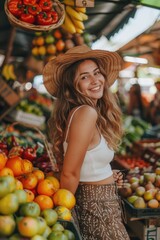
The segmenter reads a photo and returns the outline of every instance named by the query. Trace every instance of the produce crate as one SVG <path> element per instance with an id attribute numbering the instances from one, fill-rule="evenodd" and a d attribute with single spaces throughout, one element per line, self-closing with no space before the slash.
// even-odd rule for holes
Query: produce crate
<path id="1" fill-rule="evenodd" d="M 79 231 L 74 222 L 73 221 L 59 220 L 61 219 L 57 220 L 65 227 L 63 228 L 70 230 L 74 233 L 75 237 L 76 240 L 82 240 L 81 236 L 80 235 Z"/>
<path id="2" fill-rule="evenodd" d="M 133 146 L 133 150 L 136 152 L 140 152 L 142 153 L 147 149 L 153 149 L 157 147 L 158 146 L 160 146 L 160 140 L 158 139 L 146 139 L 142 140 L 139 141 L 135 142 L 134 142 Z"/>
<path id="3" fill-rule="evenodd" d="M 156 209 L 150 208 L 139 208 L 141 209 L 136 208 L 125 199 L 123 199 L 123 200 L 125 204 L 125 206 L 126 212 L 127 210 L 130 215 L 131 216 L 137 218 L 143 218 L 160 217 L 160 208 L 154 208 Z"/>
<path id="4" fill-rule="evenodd" d="M 139 240 L 160 240 L 160 227 L 156 226 L 153 222 L 153 224 L 148 222 L 147 220 L 143 221 L 145 220 L 137 220 L 135 221 L 129 221 L 128 220 L 127 225 L 132 231 Z M 151 220 L 153 220 L 152 218 Z"/>

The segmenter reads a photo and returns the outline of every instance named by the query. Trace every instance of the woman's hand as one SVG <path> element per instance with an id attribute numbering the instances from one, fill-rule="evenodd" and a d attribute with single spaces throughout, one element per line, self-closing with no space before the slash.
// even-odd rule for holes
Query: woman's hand
<path id="1" fill-rule="evenodd" d="M 123 172 L 122 172 L 119 170 L 114 169 L 113 172 L 113 176 L 118 188 L 122 188 L 124 180 L 123 177 L 124 177 Z"/>

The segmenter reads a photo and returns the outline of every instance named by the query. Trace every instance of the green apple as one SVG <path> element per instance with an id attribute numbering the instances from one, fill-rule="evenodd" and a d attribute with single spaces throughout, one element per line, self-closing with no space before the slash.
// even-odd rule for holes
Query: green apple
<path id="1" fill-rule="evenodd" d="M 55 38 L 51 35 L 47 35 L 45 39 L 46 44 L 51 44 L 55 42 Z"/>

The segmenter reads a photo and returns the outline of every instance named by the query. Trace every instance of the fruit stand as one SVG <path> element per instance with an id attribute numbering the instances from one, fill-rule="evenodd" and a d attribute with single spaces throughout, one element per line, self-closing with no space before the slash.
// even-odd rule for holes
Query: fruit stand
<path id="1" fill-rule="evenodd" d="M 42 132 L 37 128 L 24 124 L 15 122 L 8 127 L 7 131 L 1 132 L 0 155 L 0 234 L 0 238 L 13 240 L 12 239 L 52 239 L 57 235 L 57 239 L 75 239 L 80 240 L 81 238 L 77 227 L 72 219 L 71 210 L 74 206 L 76 201 L 74 195 L 69 191 L 65 189 L 61 189 L 58 178 L 55 175 L 58 169 L 49 146 L 48 142 Z M 34 139 L 29 138 L 30 147 L 26 138 L 23 141 L 20 131 L 15 128 L 16 125 L 23 125 L 20 127 L 31 128 L 34 135 Z M 38 132 L 36 137 L 34 131 L 36 130 Z"/>
<path id="2" fill-rule="evenodd" d="M 160 229 L 160 210 L 159 206 L 160 188 L 159 182 L 160 178 L 160 164 L 159 166 L 160 156 L 159 151 L 160 141 L 155 139 L 139 140 L 133 144 L 132 157 L 122 157 L 117 159 L 119 166 L 126 168 L 128 172 L 125 179 L 123 187 L 119 189 L 119 193 L 121 196 L 125 207 L 125 211 L 127 220 L 127 225 L 134 233 L 140 239 L 159 239 Z"/>

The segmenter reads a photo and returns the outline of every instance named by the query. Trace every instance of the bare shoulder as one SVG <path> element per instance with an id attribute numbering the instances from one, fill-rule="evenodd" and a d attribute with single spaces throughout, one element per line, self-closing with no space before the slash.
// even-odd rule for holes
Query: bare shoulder
<path id="1" fill-rule="evenodd" d="M 90 117 L 93 121 L 93 119 L 97 120 L 98 114 L 97 116 L 97 111 L 92 107 L 88 105 L 84 105 L 78 109 L 75 114 L 76 115 L 75 118 L 84 118 L 89 119 Z"/>

